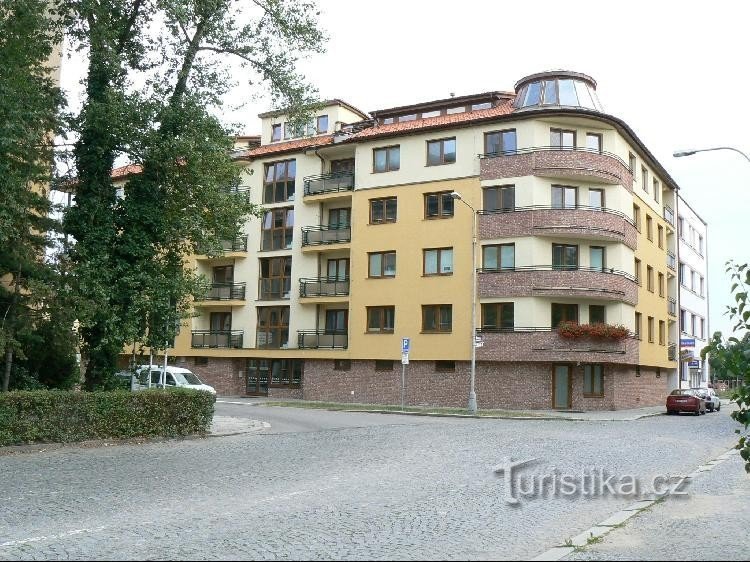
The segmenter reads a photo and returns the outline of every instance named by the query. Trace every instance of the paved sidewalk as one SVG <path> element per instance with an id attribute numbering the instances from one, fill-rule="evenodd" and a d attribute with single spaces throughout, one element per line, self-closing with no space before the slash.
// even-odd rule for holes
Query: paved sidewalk
<path id="1" fill-rule="evenodd" d="M 270 427 L 269 423 L 257 420 L 244 418 L 214 415 L 213 422 L 211 428 L 210 435 L 215 436 L 222 436 L 256 432 Z"/>

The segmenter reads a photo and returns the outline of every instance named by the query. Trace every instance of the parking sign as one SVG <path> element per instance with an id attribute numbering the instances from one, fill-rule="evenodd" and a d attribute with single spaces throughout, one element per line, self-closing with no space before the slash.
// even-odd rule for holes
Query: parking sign
<path id="1" fill-rule="evenodd" d="M 409 353 L 410 349 L 410 338 L 402 338 L 402 354 L 405 353 Z"/>

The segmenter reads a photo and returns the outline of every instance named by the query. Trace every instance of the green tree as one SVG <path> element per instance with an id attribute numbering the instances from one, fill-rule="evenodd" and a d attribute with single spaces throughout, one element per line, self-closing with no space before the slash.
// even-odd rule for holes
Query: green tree
<path id="1" fill-rule="evenodd" d="M 725 343 L 720 332 L 715 333 L 709 344 L 701 352 L 702 360 L 708 359 L 713 371 L 720 379 L 741 379 L 744 383 L 735 391 L 732 398 L 740 408 L 731 414 L 734 419 L 744 426 L 745 430 L 750 426 L 750 308 L 748 308 L 748 287 L 750 287 L 750 269 L 747 264 L 737 264 L 730 261 L 727 265 L 726 272 L 730 274 L 732 284 L 731 288 L 736 304 L 728 307 L 727 312 L 734 323 L 734 333 L 742 337 L 731 336 Z M 750 440 L 745 436 L 741 436 L 738 443 L 738 448 L 745 463 L 746 471 L 750 472 Z"/>
<path id="2" fill-rule="evenodd" d="M 126 343 L 137 341 L 156 347 L 173 338 L 176 321 L 188 313 L 189 296 L 198 290 L 199 280 L 184 264 L 184 256 L 201 248 L 217 250 L 222 239 L 235 238 L 246 216 L 260 212 L 244 197 L 226 189 L 239 181 L 239 168 L 231 159 L 230 131 L 214 116 L 220 112 L 223 98 L 232 85 L 229 70 L 232 59 L 239 61 L 252 86 L 268 85 L 274 104 L 290 108 L 293 122 L 304 122 L 316 94 L 294 70 L 299 56 L 321 51 L 324 39 L 318 28 L 315 4 L 291 0 L 123 0 L 60 0 L 70 34 L 88 56 L 85 103 L 72 128 L 78 139 L 74 150 L 77 204 L 65 216 L 66 231 L 77 240 L 69 253 L 74 269 L 74 286 L 83 304 L 78 308 L 86 363 L 86 388 L 97 388 L 115 369 L 117 357 Z M 142 172 L 128 181 L 125 199 L 117 199 L 111 173 L 117 157 L 142 166 Z"/>

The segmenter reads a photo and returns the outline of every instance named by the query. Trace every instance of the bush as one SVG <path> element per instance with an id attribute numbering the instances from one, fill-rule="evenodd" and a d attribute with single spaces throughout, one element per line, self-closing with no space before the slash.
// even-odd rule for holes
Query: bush
<path id="1" fill-rule="evenodd" d="M 173 437 L 208 433 L 213 417 L 215 396 L 207 392 L 189 389 L 149 390 L 134 393 L 123 391 L 93 392 L 47 391 L 21 391 L 0 393 L 0 446 L 36 442 L 72 442 L 90 439 L 129 438 L 138 437 Z"/>

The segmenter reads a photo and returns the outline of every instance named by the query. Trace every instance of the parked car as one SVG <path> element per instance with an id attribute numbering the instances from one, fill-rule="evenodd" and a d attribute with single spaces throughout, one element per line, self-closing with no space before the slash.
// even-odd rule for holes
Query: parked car
<path id="1" fill-rule="evenodd" d="M 683 411 L 691 412 L 697 415 L 706 414 L 706 403 L 702 396 L 693 389 L 675 389 L 667 396 L 666 403 L 667 414 L 677 414 Z"/>
<path id="2" fill-rule="evenodd" d="M 721 401 L 712 388 L 693 388 L 690 390 L 694 390 L 702 396 L 706 403 L 707 410 L 711 412 L 716 411 L 720 411 L 721 405 Z"/>
<path id="3" fill-rule="evenodd" d="M 211 386 L 206 384 L 196 375 L 188 369 L 171 366 L 166 366 L 166 379 L 165 383 L 167 388 L 189 388 L 207 391 L 215 395 L 217 391 Z M 148 388 L 149 365 L 142 365 L 136 370 L 137 376 L 133 390 L 142 390 Z M 162 388 L 163 372 L 163 366 L 152 365 L 150 370 L 151 384 L 151 388 Z"/>

